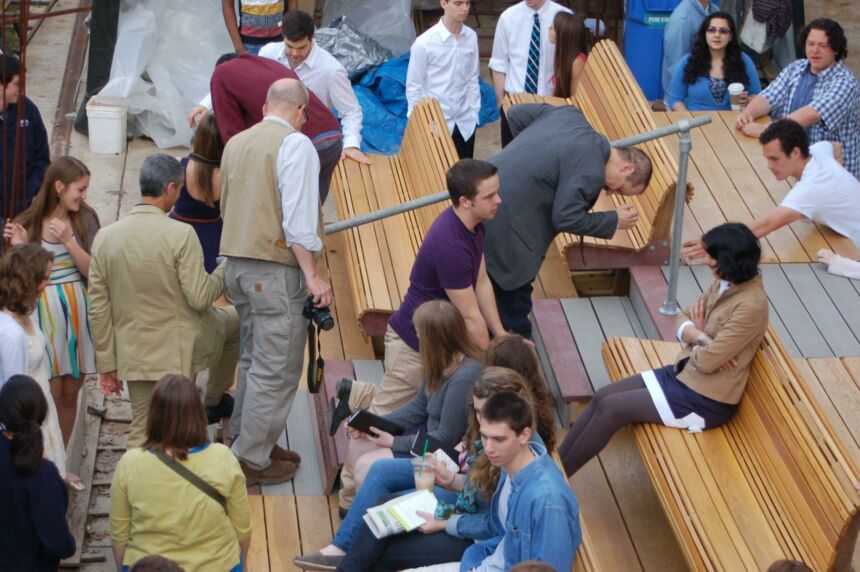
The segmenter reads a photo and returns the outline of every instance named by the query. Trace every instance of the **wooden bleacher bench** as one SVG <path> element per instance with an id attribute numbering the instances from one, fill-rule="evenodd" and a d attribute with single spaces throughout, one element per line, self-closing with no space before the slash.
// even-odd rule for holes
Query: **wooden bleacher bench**
<path id="1" fill-rule="evenodd" d="M 772 328 L 767 334 L 753 362 L 747 389 L 735 416 L 724 426 L 696 434 L 652 424 L 634 426 L 638 448 L 689 566 L 694 570 L 763 570 L 779 559 L 799 559 L 815 570 L 848 570 L 860 527 L 860 493 L 854 487 L 860 480 L 860 471 L 843 447 Z M 671 362 L 679 348 L 676 343 L 614 337 L 603 344 L 603 358 L 611 377 L 615 380 Z"/>
<path id="2" fill-rule="evenodd" d="M 641 215 L 635 227 L 618 232 L 609 240 L 586 237 L 582 256 L 579 247 L 579 237 L 566 233 L 559 234 L 556 244 L 571 269 L 592 268 L 612 268 L 669 263 L 669 242 L 674 204 L 674 193 L 678 169 L 676 151 L 668 146 L 664 140 L 658 139 L 639 145 L 651 158 L 653 166 L 653 177 L 644 194 L 634 197 L 608 196 L 602 195 L 593 209 L 597 211 L 614 210 L 624 203 L 633 203 Z M 582 111 L 592 126 L 611 140 L 616 140 L 656 129 L 656 124 L 648 103 L 614 42 L 605 39 L 594 45 L 574 99 L 566 99 L 521 93 L 509 94 L 502 105 L 505 110 L 513 105 L 525 103 L 546 103 L 556 105 L 574 105 Z"/>
<path id="3" fill-rule="evenodd" d="M 565 315 L 558 300 L 538 299 L 533 301 L 532 315 L 533 329 L 533 337 L 547 383 L 554 396 L 558 415 L 562 426 L 567 426 L 569 419 L 569 403 L 590 401 L 593 395 L 593 390 L 577 345 L 573 337 Z"/>
<path id="4" fill-rule="evenodd" d="M 363 165 L 353 161 L 341 161 L 336 168 L 332 182 L 337 209 L 341 220 L 443 191 L 447 188 L 446 172 L 459 159 L 437 100 L 427 98 L 416 104 L 408 122 L 399 153 L 395 156 L 369 155 L 372 165 Z M 416 254 L 430 225 L 449 203 L 443 202 L 345 231 L 348 252 L 346 258 L 352 293 L 359 320 L 366 335 L 383 336 L 389 315 L 399 306 L 409 286 L 409 277 Z"/>

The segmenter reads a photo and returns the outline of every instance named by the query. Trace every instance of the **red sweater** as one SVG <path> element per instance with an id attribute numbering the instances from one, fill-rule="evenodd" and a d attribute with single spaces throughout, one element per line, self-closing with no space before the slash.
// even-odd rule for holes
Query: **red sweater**
<path id="1" fill-rule="evenodd" d="M 277 61 L 252 55 L 247 53 L 242 53 L 237 57 L 216 67 L 211 78 L 210 87 L 215 117 L 225 146 L 232 136 L 258 123 L 263 117 L 262 109 L 265 102 L 268 89 L 276 80 L 287 78 L 299 79 L 297 75 Z M 338 137 L 342 137 L 341 128 L 336 118 L 314 93 L 309 91 L 308 119 L 301 130 L 315 144 Z"/>

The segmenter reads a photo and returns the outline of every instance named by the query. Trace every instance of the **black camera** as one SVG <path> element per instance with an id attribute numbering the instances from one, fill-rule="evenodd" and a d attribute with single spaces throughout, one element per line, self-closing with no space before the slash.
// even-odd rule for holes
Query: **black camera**
<path id="1" fill-rule="evenodd" d="M 334 326 L 334 320 L 328 308 L 315 308 L 313 298 L 309 296 L 306 300 L 303 310 L 303 316 L 311 321 L 321 330 L 326 331 L 331 330 Z"/>

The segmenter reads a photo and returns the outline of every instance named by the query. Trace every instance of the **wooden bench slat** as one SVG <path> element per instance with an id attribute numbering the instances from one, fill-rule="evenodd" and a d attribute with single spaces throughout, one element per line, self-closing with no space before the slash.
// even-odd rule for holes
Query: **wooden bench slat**
<path id="1" fill-rule="evenodd" d="M 656 425 L 640 425 L 634 429 L 638 446 L 690 566 L 697 570 L 727 569 L 761 570 L 778 558 L 801 558 L 814 569 L 824 569 L 849 556 L 860 513 L 860 496 L 854 487 L 860 471 L 840 445 L 792 361 L 771 330 L 753 362 L 747 390 L 734 417 L 726 425 L 697 435 Z M 679 345 L 626 338 L 611 338 L 601 349 L 610 375 L 614 380 L 672 360 Z"/>
<path id="2" fill-rule="evenodd" d="M 265 528 L 270 569 L 274 572 L 294 569 L 292 558 L 301 553 L 299 524 L 297 518 L 295 497 L 287 496 L 265 496 L 263 500 L 265 512 Z"/>
<path id="3" fill-rule="evenodd" d="M 534 300 L 532 309 L 537 332 L 541 339 L 541 346 L 546 353 L 551 369 L 547 374 L 548 381 L 556 386 L 552 388 L 558 391 L 557 402 L 562 408 L 572 401 L 584 401 L 590 399 L 593 393 L 585 368 L 559 300 Z"/>

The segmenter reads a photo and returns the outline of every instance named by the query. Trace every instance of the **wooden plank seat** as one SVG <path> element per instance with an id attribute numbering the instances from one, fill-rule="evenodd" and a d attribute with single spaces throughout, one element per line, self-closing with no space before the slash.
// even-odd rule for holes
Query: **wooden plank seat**
<path id="1" fill-rule="evenodd" d="M 559 417 L 565 426 L 569 416 L 568 403 L 590 401 L 593 395 L 593 390 L 577 345 L 573 337 L 560 302 L 556 300 L 539 299 L 533 301 L 532 316 L 534 341 L 548 385 L 554 395 Z"/>
<path id="2" fill-rule="evenodd" d="M 623 203 L 633 203 L 641 215 L 635 227 L 617 232 L 610 240 L 587 237 L 581 253 L 578 236 L 562 233 L 556 238 L 556 244 L 571 269 L 625 267 L 636 264 L 662 264 L 669 259 L 669 241 L 674 203 L 674 193 L 677 176 L 677 153 L 660 138 L 638 146 L 650 156 L 653 166 L 652 180 L 644 193 L 635 197 L 607 196 L 603 193 L 594 207 L 595 211 L 615 210 Z M 647 101 L 614 42 L 604 39 L 595 45 L 588 57 L 587 65 L 574 99 L 566 99 L 521 93 L 509 94 L 502 105 L 504 109 L 523 103 L 547 103 L 555 105 L 574 105 L 582 111 L 595 130 L 606 135 L 612 141 L 656 129 L 657 125 Z"/>
<path id="3" fill-rule="evenodd" d="M 799 559 L 815 570 L 848 570 L 860 526 L 860 494 L 854 487 L 860 480 L 860 472 L 833 430 L 785 348 L 771 328 L 753 361 L 749 383 L 736 415 L 722 427 L 695 434 L 654 424 L 637 425 L 634 430 L 638 448 L 686 559 L 692 570 L 764 570 L 777 559 Z M 677 352 L 678 344 L 629 338 L 611 338 L 603 346 L 603 357 L 611 377 L 615 380 L 671 362 Z"/>
<path id="4" fill-rule="evenodd" d="M 416 104 L 410 118 L 397 156 L 369 155 L 372 165 L 363 165 L 353 161 L 341 161 L 336 168 L 332 181 L 336 206 L 341 220 L 440 192 L 446 189 L 446 172 L 458 159 L 441 108 L 436 100 L 427 98 Z M 399 305 L 409 286 L 409 277 L 416 254 L 430 225 L 449 203 L 441 202 L 346 231 L 347 265 L 355 308 L 363 330 L 369 336 L 384 335 L 388 317 Z"/>

